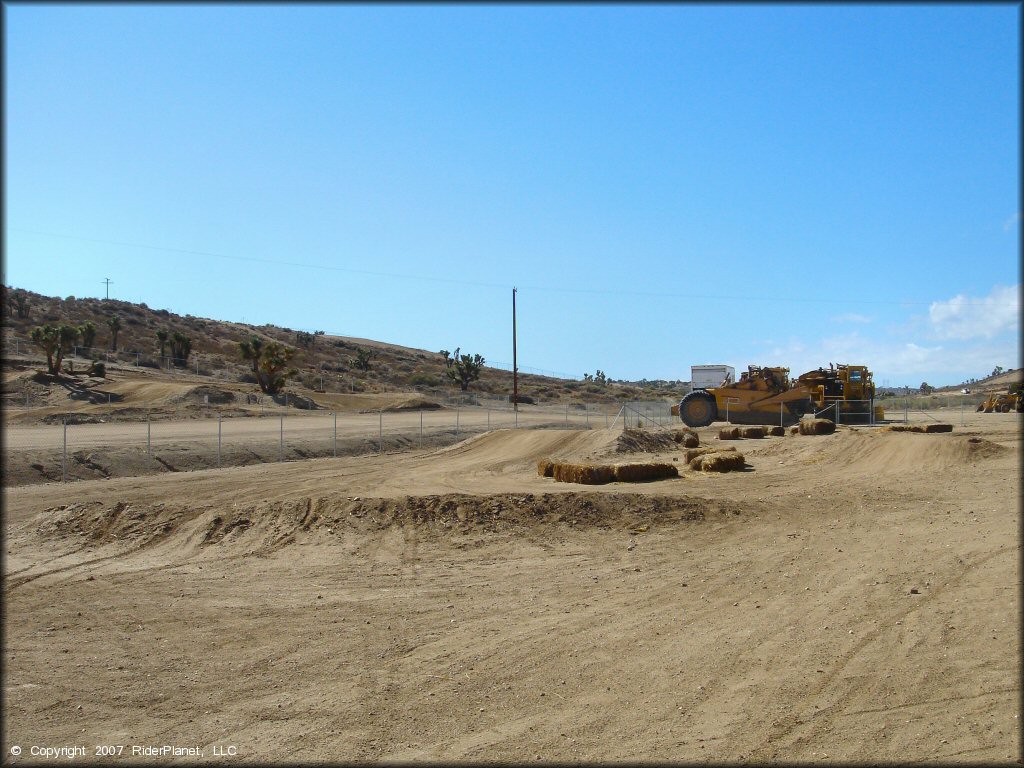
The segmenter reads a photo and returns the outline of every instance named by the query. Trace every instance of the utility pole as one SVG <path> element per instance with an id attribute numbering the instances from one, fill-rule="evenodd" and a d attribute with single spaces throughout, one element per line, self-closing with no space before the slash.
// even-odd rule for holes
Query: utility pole
<path id="1" fill-rule="evenodd" d="M 106 299 L 110 300 L 109 299 L 109 285 L 112 281 L 108 278 L 104 278 L 104 281 L 106 285 Z"/>
<path id="2" fill-rule="evenodd" d="M 513 326 L 513 406 L 515 411 L 518 411 L 518 384 L 517 361 L 516 336 L 516 294 L 517 290 L 514 286 L 512 293 Z"/>

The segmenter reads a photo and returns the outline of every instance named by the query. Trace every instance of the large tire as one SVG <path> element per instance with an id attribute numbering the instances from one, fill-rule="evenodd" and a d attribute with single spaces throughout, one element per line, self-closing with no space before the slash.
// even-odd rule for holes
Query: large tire
<path id="1" fill-rule="evenodd" d="M 703 390 L 698 390 L 689 393 L 680 401 L 679 410 L 681 420 L 688 426 L 694 428 L 707 426 L 717 419 L 718 413 L 715 397 Z"/>

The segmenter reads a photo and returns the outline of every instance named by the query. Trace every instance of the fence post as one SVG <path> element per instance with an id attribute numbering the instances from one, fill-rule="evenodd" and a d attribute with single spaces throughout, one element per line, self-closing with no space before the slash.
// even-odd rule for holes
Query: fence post
<path id="1" fill-rule="evenodd" d="M 136 362 L 135 367 L 139 368 L 140 362 L 140 353 L 136 351 Z"/>
<path id="2" fill-rule="evenodd" d="M 514 412 L 515 420 L 514 424 L 514 428 L 518 428 L 518 408 L 516 408 Z M 514 404 L 517 406 L 518 404 L 519 403 Z"/>
<path id="3" fill-rule="evenodd" d="M 151 448 L 151 420 L 150 413 L 151 412 L 147 411 L 147 456 L 152 457 Z"/>
<path id="4" fill-rule="evenodd" d="M 67 473 L 66 469 L 67 465 L 67 428 L 66 417 L 62 418 L 63 428 L 63 442 L 62 465 L 62 482 L 67 482 Z"/>
<path id="5" fill-rule="evenodd" d="M 456 438 L 459 434 L 459 427 L 460 409 L 457 404 L 456 415 Z"/>
<path id="6" fill-rule="evenodd" d="M 487 429 L 489 432 L 491 427 L 490 422 L 490 410 L 488 407 L 487 412 Z"/>
<path id="7" fill-rule="evenodd" d="M 568 411 L 569 407 L 566 403 L 565 410 L 565 428 L 568 428 Z"/>
<path id="8" fill-rule="evenodd" d="M 606 424 L 606 428 L 610 427 L 609 426 L 609 415 L 607 410 L 604 411 L 604 412 Z"/>
<path id="9" fill-rule="evenodd" d="M 423 442 L 423 412 L 422 407 L 419 412 L 420 422 L 419 438 L 420 448 L 422 448 Z"/>
<path id="10" fill-rule="evenodd" d="M 334 457 L 337 458 L 337 413 L 333 411 L 333 445 L 332 452 Z"/>
<path id="11" fill-rule="evenodd" d="M 586 403 L 585 405 L 585 414 L 586 426 L 588 430 L 589 428 L 589 410 L 586 406 Z"/>
<path id="12" fill-rule="evenodd" d="M 283 428 L 283 414 L 280 418 L 280 428 L 279 451 L 279 461 L 283 462 L 284 458 L 284 451 Z"/>
<path id="13" fill-rule="evenodd" d="M 381 409 L 379 412 L 379 454 L 382 453 L 383 443 L 383 430 L 382 426 L 383 416 L 383 412 Z"/>
<path id="14" fill-rule="evenodd" d="M 217 419 L 218 427 L 218 433 L 217 456 L 217 467 L 219 468 L 221 465 L 221 448 L 222 424 L 222 420 L 219 414 Z"/>

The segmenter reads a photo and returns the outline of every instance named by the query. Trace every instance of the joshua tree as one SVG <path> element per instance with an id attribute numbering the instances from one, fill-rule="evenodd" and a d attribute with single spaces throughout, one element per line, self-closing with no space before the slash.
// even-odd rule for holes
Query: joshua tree
<path id="1" fill-rule="evenodd" d="M 471 355 L 465 354 L 459 354 L 459 348 L 457 348 L 451 364 L 445 371 L 447 377 L 459 383 L 462 391 L 467 391 L 470 383 L 479 379 L 481 370 L 485 363 L 484 358 L 478 354 Z"/>
<path id="2" fill-rule="evenodd" d="M 357 358 L 355 364 L 358 369 L 365 371 L 369 371 L 371 368 L 371 361 L 377 356 L 377 351 L 359 347 L 356 351 Z"/>
<path id="3" fill-rule="evenodd" d="M 171 351 L 174 364 L 179 367 L 185 367 L 191 350 L 192 339 L 178 332 L 174 332 L 171 337 Z"/>
<path id="4" fill-rule="evenodd" d="M 294 349 L 286 347 L 278 342 L 269 342 L 263 346 L 258 360 L 257 375 L 258 384 L 263 392 L 271 395 L 279 393 L 283 389 L 287 377 L 298 374 L 295 369 L 287 369 L 288 364 L 295 353 Z"/>
<path id="5" fill-rule="evenodd" d="M 240 352 L 243 359 L 251 362 L 253 372 L 258 375 L 260 357 L 265 342 L 260 338 L 256 336 L 251 336 L 249 340 L 243 341 L 239 343 Z"/>
<path id="6" fill-rule="evenodd" d="M 30 307 L 27 295 L 22 289 L 14 292 L 12 297 L 13 305 L 16 311 L 17 317 L 24 319 L 28 318 L 30 313 Z"/>
<path id="7" fill-rule="evenodd" d="M 165 330 L 157 330 L 156 336 L 160 346 L 160 356 L 161 360 L 165 357 L 166 346 L 169 339 L 169 333 Z"/>
<path id="8" fill-rule="evenodd" d="M 79 328 L 69 325 L 52 326 L 48 324 L 33 329 L 30 336 L 33 342 L 43 349 L 47 356 L 47 362 L 48 372 L 52 375 L 59 375 L 64 355 L 72 349 L 79 335 Z"/>
<path id="9" fill-rule="evenodd" d="M 115 314 L 108 319 L 107 323 L 111 331 L 111 351 L 116 352 L 117 350 L 117 339 L 119 330 L 123 327 L 119 316 Z"/>
<path id="10" fill-rule="evenodd" d="M 303 331 L 296 331 L 296 343 L 304 349 L 309 349 L 312 344 L 313 344 L 314 338 L 313 334 Z"/>
<path id="11" fill-rule="evenodd" d="M 97 329 L 91 321 L 87 321 L 79 326 L 79 330 L 83 346 L 90 349 L 94 344 Z"/>

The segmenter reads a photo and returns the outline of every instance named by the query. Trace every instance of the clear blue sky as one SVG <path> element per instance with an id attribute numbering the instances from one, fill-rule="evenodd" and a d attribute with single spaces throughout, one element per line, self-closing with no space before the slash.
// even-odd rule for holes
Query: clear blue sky
<path id="1" fill-rule="evenodd" d="M 688 379 L 691 364 L 787 365 L 796 373 L 831 362 L 867 363 L 880 383 L 941 385 L 1019 365 L 1020 226 L 1020 5 L 517 5 L 438 6 L 7 5 L 5 13 L 5 283 L 50 295 L 104 296 L 103 277 L 113 280 L 110 296 L 180 313 L 365 337 L 432 350 L 459 347 L 498 362 L 511 362 L 511 287 L 518 286 L 520 365 L 577 375 L 600 368 L 613 378 Z"/>

